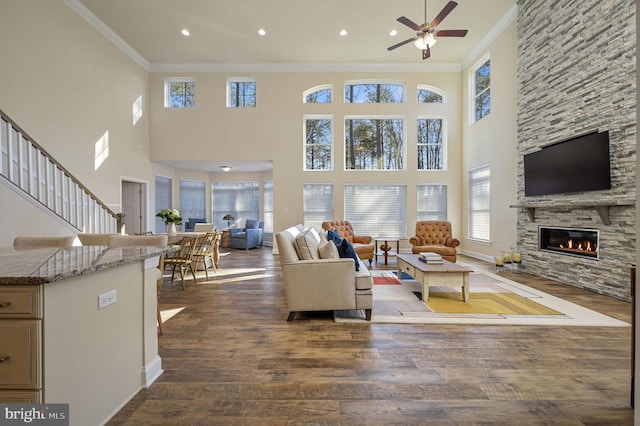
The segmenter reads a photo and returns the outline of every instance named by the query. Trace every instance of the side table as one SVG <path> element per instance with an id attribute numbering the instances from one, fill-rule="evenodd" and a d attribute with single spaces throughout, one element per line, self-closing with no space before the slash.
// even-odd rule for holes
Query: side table
<path id="1" fill-rule="evenodd" d="M 376 264 L 378 260 L 378 256 L 384 256 L 384 264 L 388 266 L 388 260 L 389 256 L 396 256 L 399 252 L 399 247 L 400 237 L 374 237 L 375 248 L 375 252 Z M 393 242 L 397 243 L 396 244 L 396 249 L 395 253 L 391 251 L 392 247 L 389 244 Z M 378 248 L 378 243 L 383 242 Z"/>

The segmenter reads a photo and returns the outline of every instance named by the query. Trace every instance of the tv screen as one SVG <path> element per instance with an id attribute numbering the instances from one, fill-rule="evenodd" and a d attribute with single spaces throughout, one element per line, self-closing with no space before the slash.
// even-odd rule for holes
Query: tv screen
<path id="1" fill-rule="evenodd" d="M 525 196 L 547 195 L 552 194 L 593 191 L 611 189 L 609 143 L 609 135 L 608 131 L 599 133 L 591 133 L 544 147 L 539 151 L 524 155 L 524 172 Z"/>

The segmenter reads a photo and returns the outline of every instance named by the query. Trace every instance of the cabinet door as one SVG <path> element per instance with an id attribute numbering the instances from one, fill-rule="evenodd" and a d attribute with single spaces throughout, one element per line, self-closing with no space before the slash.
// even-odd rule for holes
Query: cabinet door
<path id="1" fill-rule="evenodd" d="M 41 389 L 41 359 L 40 355 L 41 347 L 41 325 L 39 320 L 1 320 L 0 325 L 0 389 Z"/>

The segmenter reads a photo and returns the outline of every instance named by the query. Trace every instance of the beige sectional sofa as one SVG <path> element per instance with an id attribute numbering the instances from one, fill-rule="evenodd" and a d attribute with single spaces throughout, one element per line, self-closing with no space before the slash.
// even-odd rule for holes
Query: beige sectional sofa
<path id="1" fill-rule="evenodd" d="M 319 232 L 313 228 L 306 228 L 301 225 L 296 225 L 276 234 L 276 238 L 280 261 L 284 277 L 286 294 L 290 314 L 287 321 L 293 320 L 298 312 L 340 310 L 364 310 L 366 319 L 370 321 L 373 304 L 373 279 L 366 265 L 358 258 L 360 271 L 356 271 L 354 258 L 339 258 L 334 244 L 327 241 L 324 230 Z"/>

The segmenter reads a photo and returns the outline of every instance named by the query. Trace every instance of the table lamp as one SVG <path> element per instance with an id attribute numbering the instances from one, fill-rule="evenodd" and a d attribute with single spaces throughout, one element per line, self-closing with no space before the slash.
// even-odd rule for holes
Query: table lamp
<path id="1" fill-rule="evenodd" d="M 231 214 L 226 214 L 223 218 L 223 220 L 226 220 L 228 225 L 228 230 L 230 227 L 230 221 L 235 220 L 234 216 Z"/>

